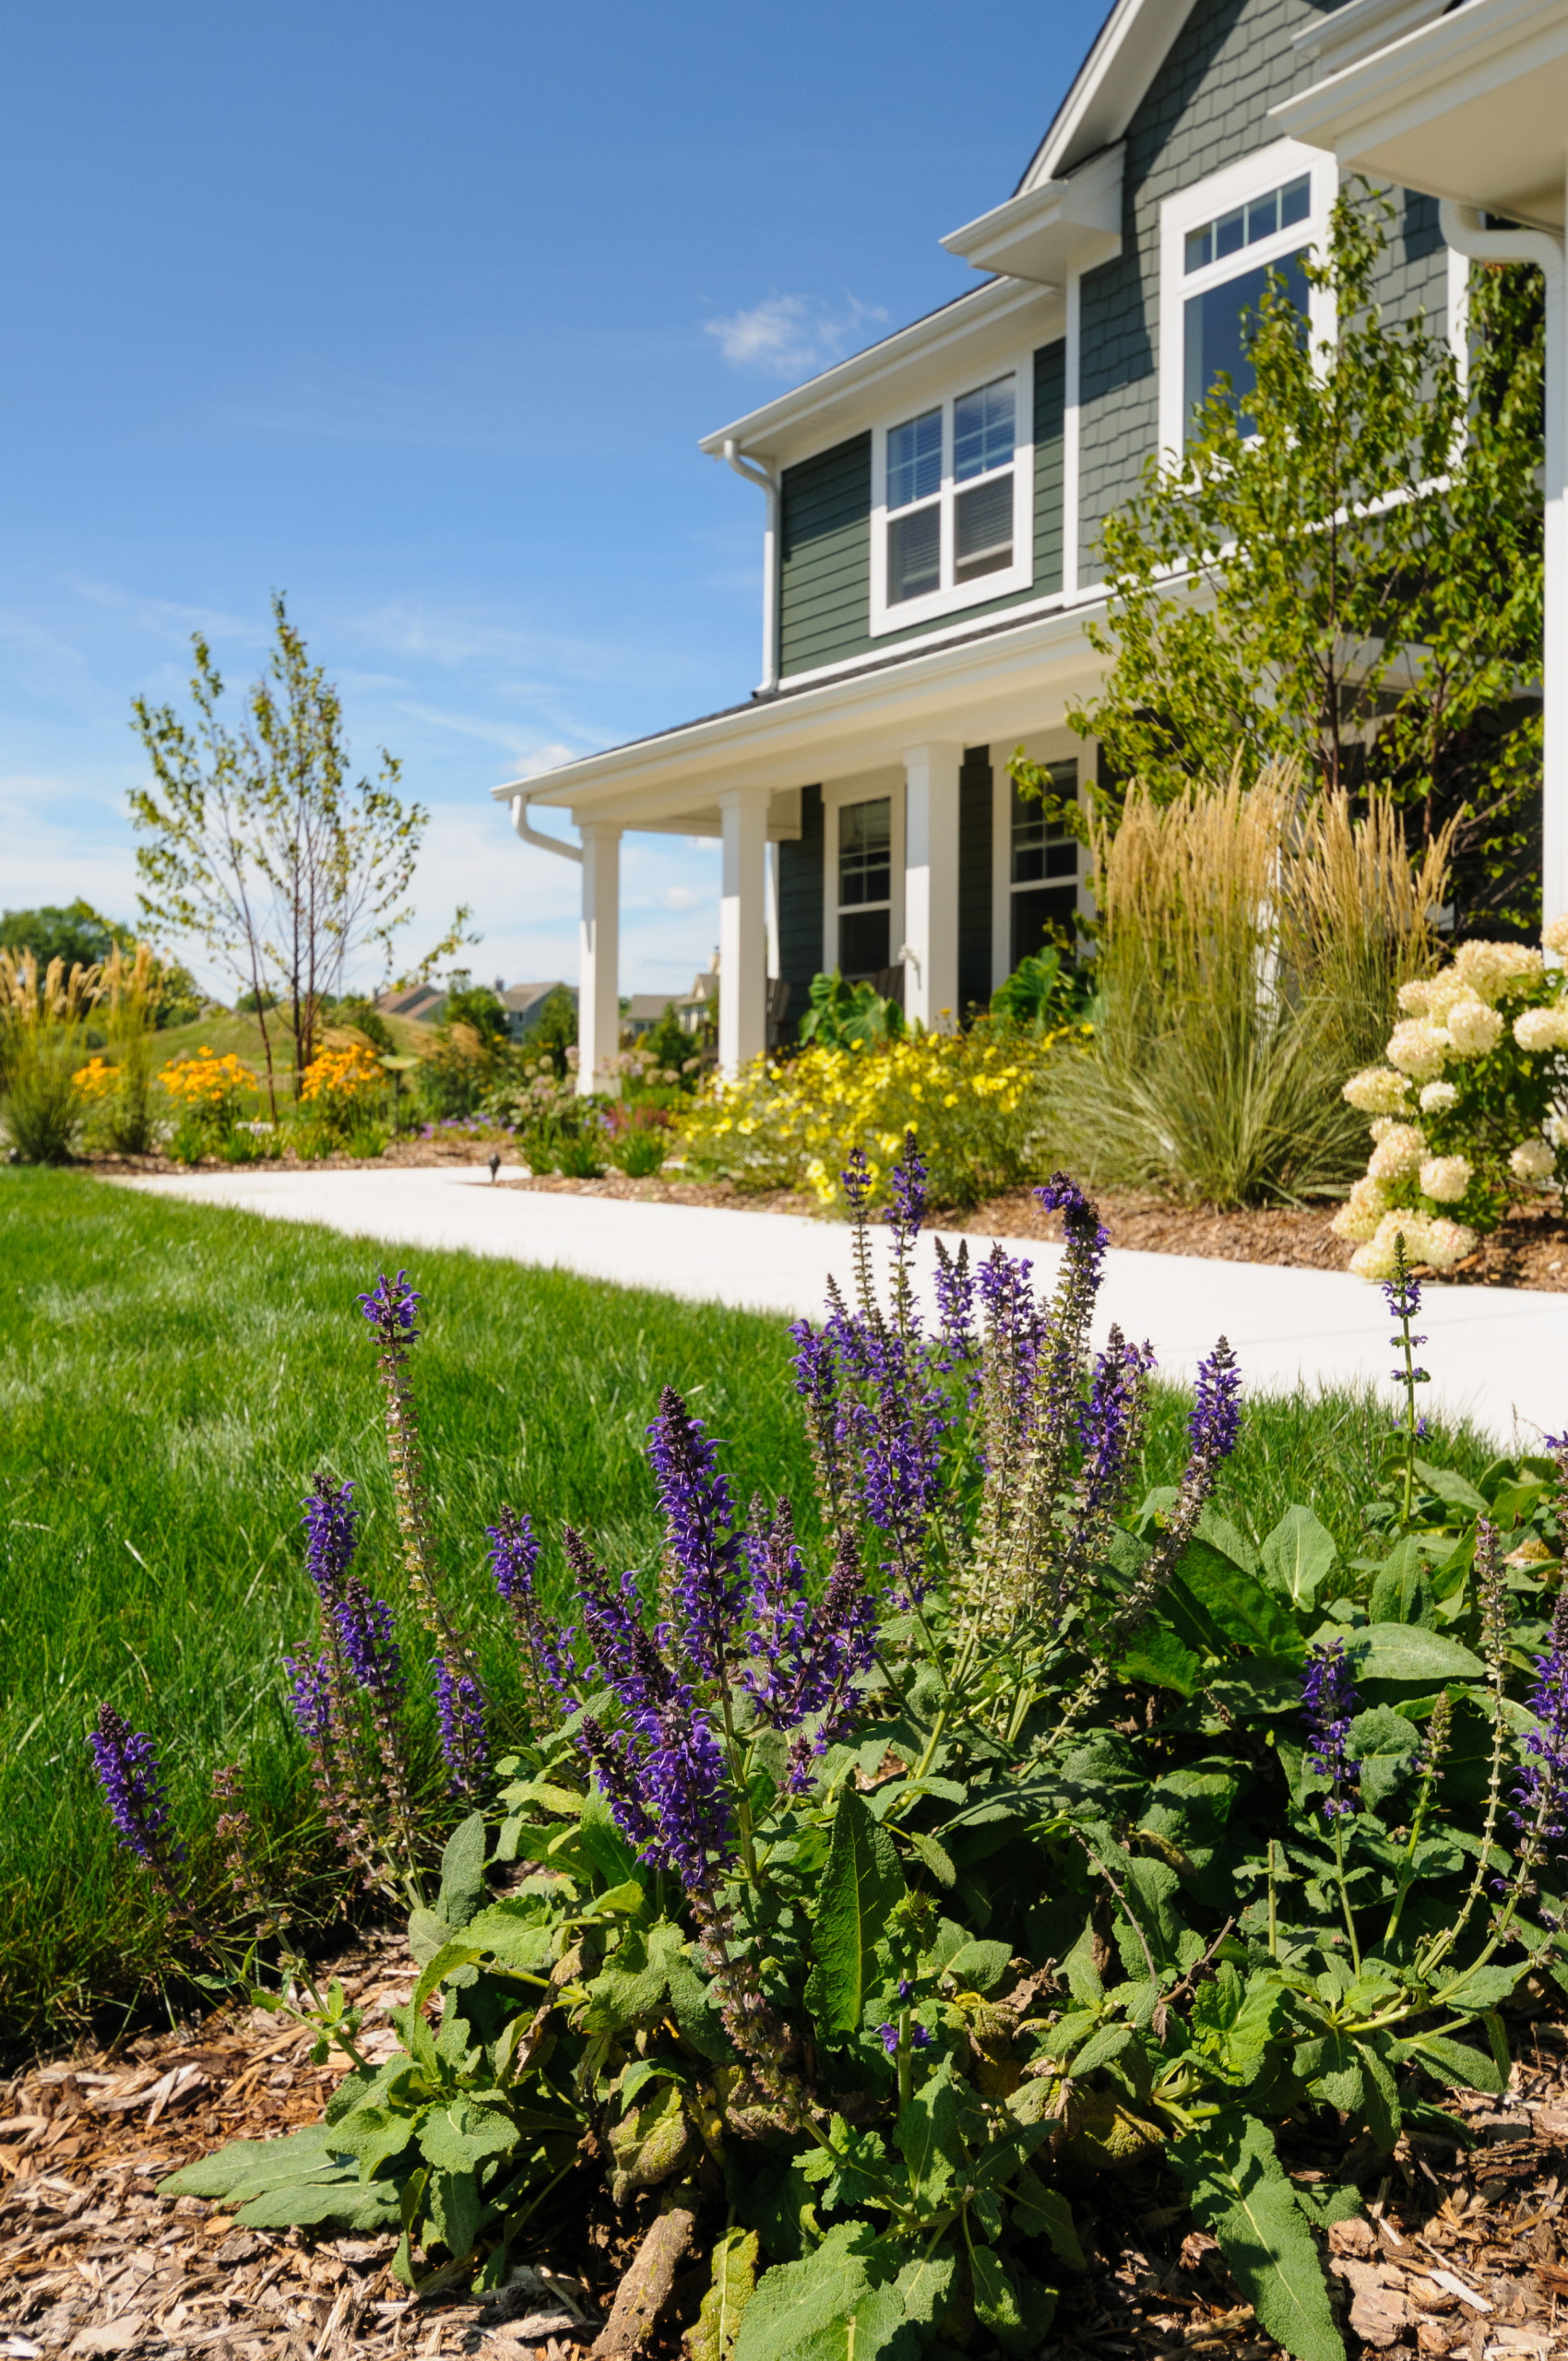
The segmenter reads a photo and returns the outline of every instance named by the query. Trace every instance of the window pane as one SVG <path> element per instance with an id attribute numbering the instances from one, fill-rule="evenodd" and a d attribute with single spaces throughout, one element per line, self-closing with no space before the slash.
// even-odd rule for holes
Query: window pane
<path id="1" fill-rule="evenodd" d="M 938 589 L 940 582 L 940 509 L 933 505 L 892 518 L 888 526 L 888 602 L 897 603 Z"/>
<path id="2" fill-rule="evenodd" d="M 1303 269 L 1304 251 L 1242 273 L 1203 293 L 1186 300 L 1184 307 L 1184 387 L 1185 439 L 1192 440 L 1195 433 L 1194 414 L 1222 371 L 1229 376 L 1232 406 L 1240 409 L 1246 423 L 1246 402 L 1255 387 L 1255 375 L 1247 348 L 1258 323 L 1265 284 L 1271 274 L 1283 285 L 1284 294 L 1301 315 L 1301 340 L 1306 342 L 1309 292 Z"/>
<path id="3" fill-rule="evenodd" d="M 1076 911 L 1076 885 L 1042 887 L 1012 896 L 1010 964 L 1015 969 L 1023 958 L 1038 955 L 1048 943 L 1071 943 Z"/>
<path id="4" fill-rule="evenodd" d="M 841 916 L 838 927 L 838 963 L 841 972 L 849 979 L 874 978 L 890 965 L 890 913 L 886 908 L 873 911 L 861 911 Z"/>
<path id="5" fill-rule="evenodd" d="M 1274 235 L 1279 227 L 1279 190 L 1273 190 L 1265 196 L 1251 202 L 1248 207 L 1246 242 L 1250 244 L 1262 238 Z"/>
<path id="6" fill-rule="evenodd" d="M 1291 183 L 1262 194 L 1227 214 L 1185 232 L 1184 268 L 1189 274 L 1308 218 L 1310 210 L 1311 175 L 1304 175 Z"/>
<path id="7" fill-rule="evenodd" d="M 1011 469 L 1004 475 L 993 476 L 958 497 L 956 503 L 955 576 L 960 583 L 1012 564 L 1013 551 L 1014 478 Z"/>
<path id="8" fill-rule="evenodd" d="M 1216 259 L 1223 258 L 1240 250 L 1244 243 L 1245 208 L 1239 208 L 1218 219 L 1216 226 Z"/>
<path id="9" fill-rule="evenodd" d="M 1187 233 L 1185 244 L 1185 267 L 1188 272 L 1206 267 L 1213 260 L 1213 241 L 1212 223 L 1200 230 Z"/>
<path id="10" fill-rule="evenodd" d="M 887 445 L 887 504 L 890 509 L 901 508 L 940 491 L 942 469 L 942 412 L 938 408 L 889 431 Z"/>
<path id="11" fill-rule="evenodd" d="M 1304 176 L 1286 186 L 1280 191 L 1281 211 L 1280 219 L 1282 227 L 1292 225 L 1307 218 L 1310 208 L 1310 176 Z"/>
<path id="12" fill-rule="evenodd" d="M 843 908 L 886 902 L 891 896 L 891 802 L 886 797 L 839 807 L 839 906 Z M 886 965 L 885 957 L 874 965 Z"/>
<path id="13" fill-rule="evenodd" d="M 1049 825 L 1040 801 L 1024 797 L 1015 783 L 1012 793 L 1010 880 L 1016 885 L 1052 880 L 1073 880 L 1075 894 L 1077 870 L 1076 841 L 1059 826 Z M 1077 764 L 1071 760 L 1048 766 L 1051 790 L 1063 799 L 1076 795 Z"/>
<path id="14" fill-rule="evenodd" d="M 1010 375 L 957 398 L 955 408 L 955 478 L 961 481 L 1012 462 L 1015 445 L 1016 380 Z"/>

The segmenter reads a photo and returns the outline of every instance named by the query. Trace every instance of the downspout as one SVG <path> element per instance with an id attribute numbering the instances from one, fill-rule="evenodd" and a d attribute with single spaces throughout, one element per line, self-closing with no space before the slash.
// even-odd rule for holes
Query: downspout
<path id="1" fill-rule="evenodd" d="M 1471 261 L 1491 264 L 1524 263 L 1539 267 L 1545 280 L 1545 333 L 1544 599 L 1541 679 L 1543 707 L 1542 915 L 1547 921 L 1568 909 L 1568 281 L 1562 236 L 1539 228 L 1486 229 L 1479 208 L 1445 198 L 1440 202 L 1440 228 L 1447 245 Z"/>
<path id="2" fill-rule="evenodd" d="M 766 500 L 763 620 L 763 675 L 757 694 L 772 694 L 778 686 L 778 606 L 780 488 L 778 475 L 742 454 L 734 439 L 727 437 L 721 453 L 726 462 L 739 475 L 764 490 Z"/>
<path id="3" fill-rule="evenodd" d="M 527 818 L 530 799 L 525 791 L 512 795 L 510 808 L 514 827 L 523 841 L 580 864 L 584 857 L 582 848 L 533 828 Z"/>

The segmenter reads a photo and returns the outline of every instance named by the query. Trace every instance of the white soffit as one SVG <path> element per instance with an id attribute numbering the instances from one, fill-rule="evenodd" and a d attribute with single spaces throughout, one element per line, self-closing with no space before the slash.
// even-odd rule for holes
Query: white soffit
<path id="1" fill-rule="evenodd" d="M 1289 136 L 1335 153 L 1342 164 L 1394 184 L 1556 228 L 1564 219 L 1564 172 L 1568 166 L 1568 0 L 1465 0 L 1463 5 L 1356 58 L 1270 111 Z"/>
<path id="2" fill-rule="evenodd" d="M 946 251 L 968 261 L 976 268 L 1056 287 L 1063 287 L 1072 267 L 1088 270 L 1121 252 L 1123 146 L 1119 141 L 1066 178 L 1039 182 L 940 241 Z"/>
<path id="3" fill-rule="evenodd" d="M 1117 0 L 1019 185 L 1019 194 L 1072 172 L 1076 166 L 1123 137 L 1134 114 L 1190 14 L 1195 0 Z"/>

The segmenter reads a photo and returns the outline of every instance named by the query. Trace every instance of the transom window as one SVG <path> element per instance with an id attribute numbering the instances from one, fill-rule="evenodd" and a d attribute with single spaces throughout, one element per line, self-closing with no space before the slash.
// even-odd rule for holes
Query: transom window
<path id="1" fill-rule="evenodd" d="M 892 810 L 890 798 L 884 797 L 838 806 L 838 967 L 849 977 L 875 976 L 890 965 L 892 861 Z"/>
<path id="2" fill-rule="evenodd" d="M 1311 176 L 1303 174 L 1291 182 L 1271 190 L 1185 234 L 1185 268 L 1190 274 L 1277 233 L 1280 229 L 1306 220 L 1311 211 Z"/>
<path id="3" fill-rule="evenodd" d="M 873 628 L 889 628 L 907 620 L 897 611 L 916 607 L 917 615 L 968 603 L 968 585 L 986 583 L 990 592 L 1017 587 L 1012 579 L 992 583 L 990 577 L 1030 575 L 1026 468 L 1020 467 L 1020 421 L 1031 397 L 1028 370 L 1021 364 L 893 424 L 885 431 L 880 547 L 873 570 Z"/>

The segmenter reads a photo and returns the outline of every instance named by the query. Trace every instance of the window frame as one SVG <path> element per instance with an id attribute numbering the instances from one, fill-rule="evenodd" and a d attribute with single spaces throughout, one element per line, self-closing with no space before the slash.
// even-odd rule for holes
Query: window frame
<path id="1" fill-rule="evenodd" d="M 1158 445 L 1162 467 L 1180 466 L 1185 448 L 1185 301 L 1304 249 L 1320 257 L 1325 249 L 1330 212 L 1340 183 L 1336 158 L 1287 138 L 1256 150 L 1164 199 L 1160 210 Z M 1311 186 L 1306 218 L 1189 274 L 1184 266 L 1187 232 L 1277 187 L 1305 176 Z M 1313 289 L 1309 297 L 1309 332 L 1313 348 L 1334 335 L 1334 309 L 1328 291 Z"/>
<path id="2" fill-rule="evenodd" d="M 890 801 L 891 843 L 889 919 L 889 965 L 897 968 L 905 937 L 905 780 L 900 768 L 823 782 L 823 973 L 843 968 L 840 955 L 839 857 L 839 809 L 844 805 L 885 800 Z M 850 905 L 851 910 L 880 906 Z"/>
<path id="3" fill-rule="evenodd" d="M 873 428 L 873 503 L 871 527 L 870 634 L 873 638 L 956 613 L 1034 586 L 1034 355 L 1031 350 L 982 361 L 937 397 L 930 393 L 911 398 Z M 1013 457 L 1013 563 L 960 584 L 955 578 L 956 499 L 986 481 L 986 474 L 955 481 L 955 413 L 957 401 L 1009 374 L 1016 386 Z M 942 413 L 942 461 L 940 489 L 924 503 L 890 512 L 887 501 L 889 437 L 897 428 L 938 408 Z M 890 516 L 911 514 L 920 505 L 937 507 L 940 519 L 939 586 L 935 590 L 889 604 L 887 548 Z"/>

